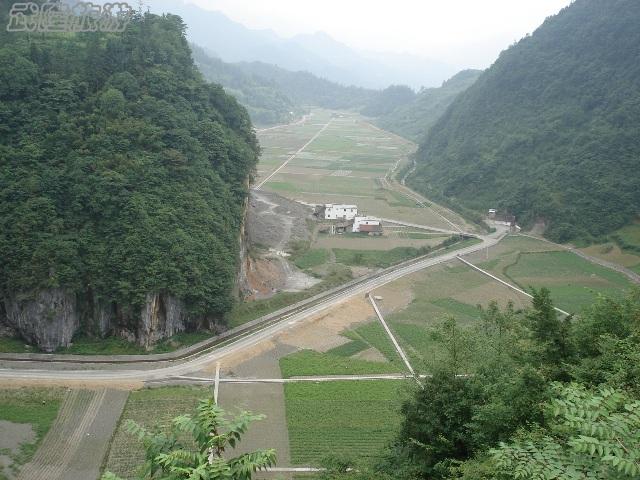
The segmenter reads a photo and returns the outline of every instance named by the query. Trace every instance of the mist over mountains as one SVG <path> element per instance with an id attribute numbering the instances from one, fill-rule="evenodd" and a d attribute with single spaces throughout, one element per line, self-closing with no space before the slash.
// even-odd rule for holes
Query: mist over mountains
<path id="1" fill-rule="evenodd" d="M 190 41 L 203 47 L 226 62 L 248 62 L 259 61 L 275 65 L 288 70 L 305 71 L 340 84 L 379 89 L 394 84 L 406 84 L 414 88 L 439 86 L 447 79 L 457 72 L 455 67 L 437 61 L 406 54 L 359 52 L 321 32 L 299 35 L 284 39 L 271 30 L 258 30 L 250 29 L 230 19 L 220 12 L 205 10 L 193 5 L 186 4 L 179 0 L 155 0 L 148 6 L 153 13 L 170 13 L 179 15 L 188 26 L 187 35 Z"/>

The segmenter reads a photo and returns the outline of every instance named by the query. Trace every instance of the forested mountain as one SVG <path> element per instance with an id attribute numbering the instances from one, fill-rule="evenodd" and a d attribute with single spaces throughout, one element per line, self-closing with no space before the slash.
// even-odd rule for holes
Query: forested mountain
<path id="1" fill-rule="evenodd" d="M 299 105 L 313 105 L 328 108 L 347 108 L 360 109 L 369 103 L 377 91 L 353 86 L 347 87 L 316 76 L 308 72 L 302 71 L 293 72 L 279 67 L 261 62 L 240 62 L 235 65 L 247 74 L 256 76 L 274 83 L 295 103 Z"/>
<path id="2" fill-rule="evenodd" d="M 375 123 L 382 128 L 418 142 L 423 140 L 430 128 L 443 114 L 456 97 L 474 83 L 482 72 L 478 70 L 463 70 L 437 88 L 425 88 L 412 98 L 385 112 L 378 113 Z M 362 113 L 369 114 L 366 110 Z"/>
<path id="3" fill-rule="evenodd" d="M 239 249 L 239 236 L 249 179 L 257 163 L 258 147 L 247 112 L 219 86 L 206 83 L 195 68 L 184 32 L 186 28 L 178 16 L 137 15 L 122 34 L 23 34 L 0 31 L 0 310 L 0 323 L 8 324 L 28 340 L 49 351 L 69 343 L 77 329 L 102 335 L 115 332 L 146 345 L 183 329 L 214 325 L 231 306 Z M 7 2 L 0 9 L 0 23 L 7 25 Z"/>
<path id="4" fill-rule="evenodd" d="M 373 96 L 369 103 L 361 112 L 365 115 L 375 117 L 391 114 L 394 111 L 412 102 L 416 97 L 415 92 L 409 87 L 405 85 L 391 85 Z"/>
<path id="5" fill-rule="evenodd" d="M 303 111 L 302 107 L 296 104 L 280 89 L 276 83 L 260 76 L 246 73 L 241 68 L 234 64 L 224 62 L 208 53 L 202 48 L 196 45 L 191 45 L 194 60 L 199 69 L 208 81 L 220 84 L 224 87 L 226 92 L 234 96 L 248 111 L 253 122 L 258 125 L 284 124 L 290 122 Z"/>
<path id="6" fill-rule="evenodd" d="M 541 219 L 548 223 L 547 236 L 558 241 L 604 234 L 628 222 L 640 209 L 640 36 L 640 3 L 635 0 L 577 0 L 557 15 L 549 18 L 535 32 L 503 52 L 495 63 L 467 90 L 459 96 L 432 129 L 417 153 L 418 168 L 410 180 L 410 186 L 430 195 L 482 211 L 497 207 L 515 213 L 525 225 Z"/>

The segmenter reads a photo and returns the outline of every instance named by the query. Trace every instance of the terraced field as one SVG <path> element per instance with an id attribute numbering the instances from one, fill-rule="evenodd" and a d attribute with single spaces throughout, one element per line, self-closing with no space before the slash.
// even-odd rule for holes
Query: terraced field
<path id="1" fill-rule="evenodd" d="M 292 463 L 296 465 L 319 465 L 322 459 L 329 455 L 342 455 L 364 462 L 373 460 L 387 443 L 392 440 L 400 425 L 399 407 L 412 386 L 409 382 L 393 381 L 364 381 L 358 382 L 303 383 L 287 384 L 285 388 L 291 457 Z"/>

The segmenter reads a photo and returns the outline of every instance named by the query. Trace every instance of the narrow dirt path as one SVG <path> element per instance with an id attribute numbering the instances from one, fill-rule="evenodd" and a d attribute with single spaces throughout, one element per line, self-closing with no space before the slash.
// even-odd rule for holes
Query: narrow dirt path
<path id="1" fill-rule="evenodd" d="M 101 464 L 111 437 L 128 396 L 127 391 L 100 389 L 102 390 L 72 390 L 66 395 L 58 416 L 32 460 L 21 469 L 16 480 L 93 480 L 99 477 Z"/>

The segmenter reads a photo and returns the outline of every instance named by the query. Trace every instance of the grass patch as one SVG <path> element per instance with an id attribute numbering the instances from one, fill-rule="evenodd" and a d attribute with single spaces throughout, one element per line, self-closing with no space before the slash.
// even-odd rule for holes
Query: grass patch
<path id="1" fill-rule="evenodd" d="M 442 298 L 431 301 L 432 304 L 444 309 L 448 311 L 447 312 L 456 317 L 463 316 L 474 318 L 479 318 L 480 313 L 477 307 L 464 303 L 452 298 Z"/>
<path id="2" fill-rule="evenodd" d="M 395 371 L 403 371 L 405 368 L 398 354 L 381 324 L 377 320 L 362 325 L 353 330 L 346 331 L 343 335 L 355 341 L 361 341 L 376 349 L 395 366 Z"/>
<path id="3" fill-rule="evenodd" d="M 330 353 L 323 353 L 310 350 L 303 350 L 286 356 L 280 359 L 280 367 L 283 378 L 290 378 L 296 376 L 343 375 L 358 375 L 392 373 L 399 373 L 398 367 L 390 363 L 378 362 L 350 358 Z"/>
<path id="4" fill-rule="evenodd" d="M 322 459 L 331 454 L 339 453 L 346 456 L 372 462 L 387 443 L 393 439 L 397 432 L 401 421 L 399 407 L 405 395 L 399 394 L 406 383 L 399 381 L 352 381 L 348 382 L 308 383 L 285 384 L 286 411 L 289 433 L 291 460 L 293 465 L 319 465 Z"/>
<path id="5" fill-rule="evenodd" d="M 324 264 L 328 261 L 329 255 L 328 251 L 325 249 L 310 249 L 301 255 L 293 259 L 294 264 L 299 268 L 303 270 L 312 268 Z"/>
<path id="6" fill-rule="evenodd" d="M 359 338 L 348 342 L 344 344 L 329 350 L 326 353 L 343 357 L 349 357 L 354 355 L 369 348 L 371 346 Z"/>
<path id="7" fill-rule="evenodd" d="M 514 263 L 504 268 L 504 275 L 524 289 L 546 287 L 550 290 L 553 298 L 559 307 L 572 312 L 579 312 L 585 307 L 593 303 L 599 293 L 613 297 L 620 297 L 623 289 L 630 287 L 630 283 L 625 276 L 617 272 L 590 262 L 570 252 L 560 251 L 547 252 L 525 253 L 518 255 Z"/>
<path id="8" fill-rule="evenodd" d="M 164 388 L 146 389 L 131 392 L 112 440 L 105 464 L 105 471 L 110 471 L 125 479 L 129 479 L 134 477 L 140 465 L 144 464 L 145 454 L 142 444 L 133 436 L 126 431 L 125 425 L 126 419 L 131 419 L 149 428 L 158 426 L 166 431 L 171 420 L 176 416 L 187 413 L 192 413 L 199 399 L 209 397 L 212 391 L 205 387 L 162 387 Z"/>
<path id="9" fill-rule="evenodd" d="M 11 456 L 14 468 L 26 463 L 32 458 L 43 438 L 49 430 L 57 415 L 64 396 L 63 389 L 46 389 L 22 388 L 20 389 L 0 389 L 0 419 L 11 422 L 31 425 L 35 434 L 35 440 L 30 443 L 25 443 L 21 445 L 17 453 Z"/>
<path id="10" fill-rule="evenodd" d="M 33 347 L 28 345 L 24 339 L 12 337 L 0 337 L 0 352 L 9 353 L 32 353 L 37 350 Z"/>

